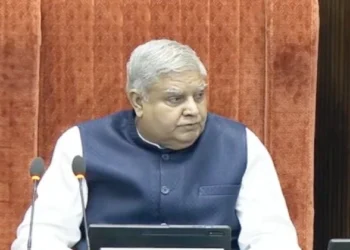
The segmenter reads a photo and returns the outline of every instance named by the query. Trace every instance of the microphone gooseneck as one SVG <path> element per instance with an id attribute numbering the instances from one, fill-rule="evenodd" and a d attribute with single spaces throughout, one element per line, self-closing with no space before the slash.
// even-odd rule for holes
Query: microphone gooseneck
<path id="1" fill-rule="evenodd" d="M 33 187 L 31 205 L 30 225 L 29 230 L 29 234 L 27 244 L 27 250 L 31 250 L 32 246 L 33 229 L 33 225 L 35 208 L 35 201 L 37 193 L 37 187 L 40 180 L 45 171 L 45 167 L 44 160 L 40 157 L 36 157 L 32 162 L 30 168 L 30 175 L 33 182 Z"/>
<path id="2" fill-rule="evenodd" d="M 79 188 L 81 201 L 83 216 L 83 222 L 85 235 L 87 247 L 87 250 L 90 250 L 90 241 L 88 233 L 88 228 L 86 214 L 85 208 L 84 204 L 85 204 L 83 192 L 83 179 L 85 179 L 86 167 L 86 165 L 84 159 L 80 156 L 76 156 L 73 160 L 72 165 L 72 169 L 74 174 L 78 180 L 79 184 Z"/>

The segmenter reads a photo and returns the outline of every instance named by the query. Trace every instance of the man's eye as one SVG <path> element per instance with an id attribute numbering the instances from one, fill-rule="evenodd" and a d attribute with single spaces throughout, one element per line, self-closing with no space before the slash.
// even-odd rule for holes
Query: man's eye
<path id="1" fill-rule="evenodd" d="M 199 92 L 201 93 L 197 93 L 195 96 L 195 100 L 198 100 L 196 101 L 201 100 L 202 100 L 204 96 L 204 92 Z"/>
<path id="2" fill-rule="evenodd" d="M 170 103 L 178 103 L 182 101 L 182 97 L 180 96 L 172 96 L 174 97 L 169 97 L 168 100 Z"/>

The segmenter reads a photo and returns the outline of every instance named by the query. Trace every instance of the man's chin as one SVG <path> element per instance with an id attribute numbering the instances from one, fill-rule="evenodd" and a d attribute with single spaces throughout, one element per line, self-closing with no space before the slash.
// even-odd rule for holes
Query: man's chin
<path id="1" fill-rule="evenodd" d="M 198 129 L 192 130 L 181 130 L 183 131 L 178 130 L 176 134 L 173 134 L 172 140 L 169 140 L 169 144 L 172 144 L 170 145 L 163 145 L 170 149 L 177 150 L 179 150 L 187 148 L 191 146 L 195 143 L 200 136 L 202 131 L 200 127 L 196 128 Z"/>
<path id="2" fill-rule="evenodd" d="M 200 132 L 198 131 L 190 131 L 192 132 L 187 132 L 187 133 L 182 135 L 182 136 L 178 138 L 179 144 L 186 145 L 188 145 L 185 147 L 188 147 L 192 145 L 198 138 L 200 134 Z"/>

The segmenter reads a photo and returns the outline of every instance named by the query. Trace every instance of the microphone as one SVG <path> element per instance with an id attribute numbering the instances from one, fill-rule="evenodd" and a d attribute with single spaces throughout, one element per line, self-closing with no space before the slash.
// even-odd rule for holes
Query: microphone
<path id="1" fill-rule="evenodd" d="M 40 157 L 36 157 L 32 162 L 30 168 L 30 175 L 33 182 L 33 188 L 32 199 L 31 203 L 32 207 L 30 219 L 30 223 L 29 234 L 27 244 L 27 249 L 30 250 L 32 246 L 33 223 L 34 218 L 35 202 L 37 191 L 37 187 L 38 183 L 42 176 L 45 171 L 44 160 Z"/>
<path id="2" fill-rule="evenodd" d="M 85 209 L 84 204 L 84 200 L 82 184 L 83 179 L 85 179 L 86 167 L 86 165 L 84 160 L 80 155 L 79 157 L 78 155 L 74 157 L 72 164 L 72 169 L 74 174 L 78 180 L 79 181 L 79 185 L 81 201 L 83 214 L 83 222 L 87 247 L 87 250 L 90 250 L 90 242 L 88 232 L 88 227 L 87 222 Z"/>

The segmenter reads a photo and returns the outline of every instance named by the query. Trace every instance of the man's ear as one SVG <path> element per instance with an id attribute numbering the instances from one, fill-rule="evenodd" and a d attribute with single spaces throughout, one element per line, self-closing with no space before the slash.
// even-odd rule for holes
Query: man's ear
<path id="1" fill-rule="evenodd" d="M 133 108 L 135 112 L 137 117 L 142 117 L 143 113 L 143 98 L 144 98 L 141 92 L 135 89 L 133 89 L 128 92 L 128 97 L 129 101 Z"/>

